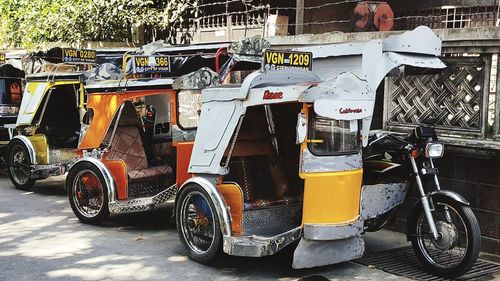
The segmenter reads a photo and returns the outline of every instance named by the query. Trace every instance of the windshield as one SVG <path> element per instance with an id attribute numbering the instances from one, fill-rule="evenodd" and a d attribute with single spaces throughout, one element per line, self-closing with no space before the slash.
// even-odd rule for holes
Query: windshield
<path id="1" fill-rule="evenodd" d="M 349 121 L 343 120 L 338 120 L 322 117 L 311 111 L 309 124 L 310 124 L 309 128 L 308 147 L 313 154 L 323 156 L 335 155 L 354 154 L 358 153 L 360 149 L 360 143 L 359 130 L 351 133 Z"/>

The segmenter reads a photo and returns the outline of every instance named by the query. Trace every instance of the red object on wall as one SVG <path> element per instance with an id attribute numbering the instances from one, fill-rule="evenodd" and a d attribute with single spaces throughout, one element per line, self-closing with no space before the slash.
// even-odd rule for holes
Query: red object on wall
<path id="1" fill-rule="evenodd" d="M 394 24 L 393 20 L 394 18 L 394 14 L 390 6 L 386 2 L 376 1 L 364 1 L 358 3 L 354 9 L 351 18 L 351 24 L 354 31 L 370 31 L 375 30 L 384 31 L 388 31 L 392 29 Z"/>
<path id="2" fill-rule="evenodd" d="M 351 21 L 353 28 L 354 31 L 367 31 L 372 26 L 373 22 L 373 14 L 370 10 L 370 8 L 368 4 L 364 3 L 360 2 L 362 3 L 358 3 L 353 12 L 352 16 Z"/>
<path id="3" fill-rule="evenodd" d="M 386 3 L 382 3 L 382 4 L 377 5 L 374 15 L 374 24 L 377 30 L 382 31 L 388 31 L 392 29 L 394 24 L 394 14 L 390 6 Z"/>

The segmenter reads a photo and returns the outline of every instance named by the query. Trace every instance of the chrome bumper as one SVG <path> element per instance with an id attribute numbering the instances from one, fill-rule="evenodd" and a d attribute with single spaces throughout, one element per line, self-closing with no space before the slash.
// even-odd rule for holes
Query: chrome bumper
<path id="1" fill-rule="evenodd" d="M 335 240 L 346 239 L 363 233 L 363 222 L 358 220 L 358 221 L 353 223 L 342 225 L 332 225 L 310 224 L 304 224 L 304 238 L 310 240 L 320 241 Z"/>
<path id="2" fill-rule="evenodd" d="M 297 227 L 281 234 L 275 236 L 267 237 L 253 235 L 249 236 L 224 236 L 223 243 L 223 249 L 226 254 L 237 256 L 256 257 L 260 257 L 274 254 L 293 242 L 301 238 L 302 234 L 302 227 Z"/>
<path id="3" fill-rule="evenodd" d="M 177 185 L 173 185 L 159 193 L 153 196 L 141 198 L 136 198 L 132 199 L 115 201 L 109 203 L 109 209 L 110 213 L 122 213 L 141 212 L 151 210 L 157 207 L 161 204 L 168 201 L 171 198 L 177 194 L 178 189 Z"/>

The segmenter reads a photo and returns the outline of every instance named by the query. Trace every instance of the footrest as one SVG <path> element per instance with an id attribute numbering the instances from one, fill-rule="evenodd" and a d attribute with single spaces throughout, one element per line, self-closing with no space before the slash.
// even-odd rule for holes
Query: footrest
<path id="1" fill-rule="evenodd" d="M 280 234 L 288 231 L 299 226 L 302 218 L 302 204 L 294 204 L 292 205 L 287 205 L 271 206 L 263 208 L 246 210 L 243 213 L 242 227 L 244 235 L 251 235 L 272 236 Z"/>
<path id="2" fill-rule="evenodd" d="M 151 210 L 155 208 L 159 205 L 167 201 L 176 195 L 178 188 L 176 183 L 153 196 L 140 198 L 133 198 L 126 200 L 122 200 L 109 203 L 109 209 L 110 213 L 122 213 L 139 212 Z"/>

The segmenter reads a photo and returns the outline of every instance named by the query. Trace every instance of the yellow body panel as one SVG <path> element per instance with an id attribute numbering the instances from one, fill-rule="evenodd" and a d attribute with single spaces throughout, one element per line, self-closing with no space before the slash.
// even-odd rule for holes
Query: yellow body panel
<path id="1" fill-rule="evenodd" d="M 32 119 L 33 117 L 42 105 L 42 100 L 48 93 L 50 89 L 56 86 L 65 85 L 79 84 L 79 99 L 80 103 L 78 107 L 83 108 L 84 106 L 83 102 L 84 92 L 83 84 L 77 80 L 65 80 L 61 81 L 52 81 L 48 83 L 41 81 L 37 81 L 27 82 L 26 89 L 23 95 L 23 103 L 36 105 L 34 106 L 29 106 L 29 109 L 23 108 L 21 104 L 19 115 L 26 115 L 30 116 L 29 119 L 23 119 L 24 121 L 20 122 L 18 117 L 18 125 L 32 125 Z M 41 84 L 45 84 L 44 90 L 43 94 L 39 96 L 35 95 L 36 90 Z"/>
<path id="2" fill-rule="evenodd" d="M 302 224 L 344 224 L 356 221 L 359 217 L 360 201 L 360 196 L 362 181 L 363 169 L 349 171 L 337 172 L 303 173 L 299 176 L 305 180 L 304 191 L 303 216 Z"/>
<path id="3" fill-rule="evenodd" d="M 36 155 L 37 163 L 43 165 L 48 164 L 48 154 L 47 156 L 48 150 L 48 146 L 46 136 L 42 134 L 36 134 L 32 136 L 28 136 L 29 141 L 30 140 L 34 147 L 36 151 Z"/>

